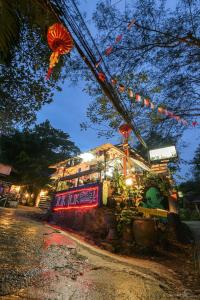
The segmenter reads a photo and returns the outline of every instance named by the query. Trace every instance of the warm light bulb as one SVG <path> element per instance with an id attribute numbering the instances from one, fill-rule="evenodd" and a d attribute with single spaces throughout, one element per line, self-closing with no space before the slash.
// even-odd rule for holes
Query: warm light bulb
<path id="1" fill-rule="evenodd" d="M 125 183 L 127 186 L 131 186 L 133 183 L 133 179 L 131 178 L 126 178 Z"/>

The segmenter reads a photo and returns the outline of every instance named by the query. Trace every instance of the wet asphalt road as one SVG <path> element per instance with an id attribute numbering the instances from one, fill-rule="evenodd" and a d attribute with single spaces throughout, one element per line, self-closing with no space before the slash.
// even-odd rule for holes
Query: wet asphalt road
<path id="1" fill-rule="evenodd" d="M 69 233 L 64 233 L 41 222 L 38 218 L 40 215 L 39 210 L 34 208 L 20 208 L 16 209 L 0 208 L 0 299 L 5 300 L 23 299 L 40 300 L 80 300 L 84 299 L 93 300 L 139 300 L 196 299 L 188 291 L 184 290 L 178 281 L 173 271 L 159 264 L 145 260 L 122 258 L 85 244 L 84 242 L 78 240 Z"/>

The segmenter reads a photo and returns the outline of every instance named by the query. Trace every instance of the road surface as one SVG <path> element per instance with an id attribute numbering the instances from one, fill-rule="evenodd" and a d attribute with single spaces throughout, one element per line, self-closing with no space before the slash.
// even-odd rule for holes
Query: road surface
<path id="1" fill-rule="evenodd" d="M 173 271 L 160 264 L 148 260 L 122 257 L 112 254 L 88 244 L 70 233 L 61 231 L 46 224 L 40 220 L 40 214 L 38 209 L 18 207 L 18 209 L 0 208 L 0 300 L 7 300 L 21 299 L 42 300 L 125 300 L 139 300 L 196 299 L 189 290 L 185 290 Z"/>

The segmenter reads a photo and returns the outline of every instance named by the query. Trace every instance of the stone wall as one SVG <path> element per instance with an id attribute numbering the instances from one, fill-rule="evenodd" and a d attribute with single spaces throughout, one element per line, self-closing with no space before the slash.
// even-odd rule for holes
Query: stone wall
<path id="1" fill-rule="evenodd" d="M 88 233 L 92 237 L 96 239 L 105 239 L 109 232 L 109 229 L 115 221 L 114 219 L 114 215 L 111 209 L 104 207 L 94 208 L 90 209 L 84 208 L 72 210 L 66 210 L 54 212 L 51 214 L 50 221 L 51 221 L 64 228 L 68 228 L 76 231 Z"/>

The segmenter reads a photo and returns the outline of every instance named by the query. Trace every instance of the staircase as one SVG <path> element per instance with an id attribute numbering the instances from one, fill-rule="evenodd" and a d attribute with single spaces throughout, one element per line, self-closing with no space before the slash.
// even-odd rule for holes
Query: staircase
<path id="1" fill-rule="evenodd" d="M 50 209 L 51 203 L 51 197 L 47 196 L 49 195 L 43 195 L 45 196 L 40 196 L 40 200 L 38 206 L 40 209 L 46 210 Z"/>

